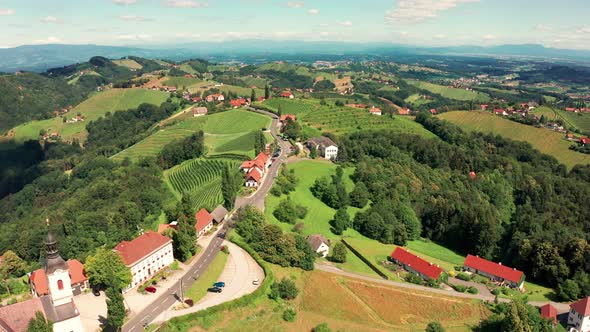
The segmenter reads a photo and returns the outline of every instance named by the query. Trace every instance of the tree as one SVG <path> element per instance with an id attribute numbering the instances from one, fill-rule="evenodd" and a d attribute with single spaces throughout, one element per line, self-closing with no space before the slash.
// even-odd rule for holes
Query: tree
<path id="1" fill-rule="evenodd" d="M 434 322 L 430 322 L 427 326 L 425 332 L 445 332 L 445 330 L 440 322 L 436 321 L 432 321 Z"/>
<path id="2" fill-rule="evenodd" d="M 266 84 L 265 87 L 265 99 L 269 99 L 270 95 L 270 89 L 268 84 Z"/>
<path id="3" fill-rule="evenodd" d="M 332 227 L 332 231 L 337 235 L 341 235 L 351 224 L 351 220 L 346 208 L 342 207 L 343 208 L 338 209 L 330 223 Z"/>
<path id="4" fill-rule="evenodd" d="M 310 149 L 310 158 L 312 159 L 316 159 L 318 155 L 317 151 L 317 147 L 316 149 L 315 145 L 312 145 Z"/>
<path id="5" fill-rule="evenodd" d="M 195 211 L 194 210 L 189 193 L 186 192 L 182 194 L 181 200 L 178 204 L 178 208 L 177 209 L 180 214 L 188 217 L 193 215 Z"/>
<path id="6" fill-rule="evenodd" d="M 348 250 L 347 249 L 345 245 L 340 241 L 339 240 L 334 246 L 332 250 L 331 260 L 338 263 L 342 263 L 346 262 L 346 258 Z"/>
<path id="7" fill-rule="evenodd" d="M 566 301 L 571 301 L 575 300 L 579 298 L 581 292 L 577 282 L 571 279 L 568 279 L 558 285 L 557 289 L 557 293 L 560 298 Z"/>
<path id="8" fill-rule="evenodd" d="M 265 152 L 266 150 L 266 139 L 262 131 L 256 131 L 254 137 L 254 145 L 255 155 L 257 155 L 261 152 Z"/>
<path id="9" fill-rule="evenodd" d="M 50 321 L 46 320 L 44 316 L 41 312 L 37 311 L 35 314 L 35 318 L 34 318 L 30 320 L 27 328 L 27 332 L 53 332 L 53 323 Z"/>
<path id="10" fill-rule="evenodd" d="M 332 332 L 332 331 L 329 327 L 327 323 L 324 322 L 324 323 L 319 324 L 312 328 L 312 332 Z"/>
<path id="11" fill-rule="evenodd" d="M 280 117 L 282 114 L 282 104 L 279 104 L 278 108 L 277 109 L 277 113 Z"/>
<path id="12" fill-rule="evenodd" d="M 349 195 L 350 202 L 351 206 L 359 208 L 363 208 L 368 202 L 369 197 L 369 193 L 367 188 L 365 184 L 362 182 L 357 182 L 355 185 L 354 189 L 352 191 Z"/>
<path id="13" fill-rule="evenodd" d="M 11 250 L 7 250 L 2 256 L 2 262 L 0 265 L 0 276 L 2 279 L 11 278 L 15 278 L 20 277 L 27 273 L 28 267 L 25 261 L 23 260 Z"/>
<path id="14" fill-rule="evenodd" d="M 85 269 L 89 279 L 90 284 L 96 287 L 123 289 L 131 283 L 132 277 L 131 271 L 129 269 L 124 263 L 120 255 L 114 251 L 104 248 L 98 248 L 94 255 L 87 258 L 85 265 Z"/>
<path id="15" fill-rule="evenodd" d="M 223 170 L 221 187 L 222 185 L 222 194 L 224 201 L 224 205 L 228 210 L 232 210 L 234 208 L 235 202 L 239 188 L 239 184 L 234 173 L 228 164 Z"/>
<path id="16" fill-rule="evenodd" d="M 126 310 L 124 304 L 124 300 L 121 290 L 111 287 L 106 290 L 107 301 L 106 299 L 107 309 L 107 323 L 109 327 L 116 331 L 120 331 L 122 326 L 123 326 L 126 314 Z"/>
<path id="17" fill-rule="evenodd" d="M 251 99 L 250 97 L 251 102 L 257 101 L 256 100 L 256 93 L 255 89 L 252 89 L 251 92 Z"/>
<path id="18" fill-rule="evenodd" d="M 174 232 L 173 237 L 173 244 L 174 256 L 180 260 L 184 262 L 191 258 L 196 252 L 196 233 L 195 228 L 187 221 L 189 220 L 185 215 L 181 215 L 178 220 L 178 229 Z"/>
<path id="19" fill-rule="evenodd" d="M 269 297 L 273 299 L 276 299 L 280 298 L 286 300 L 291 300 L 297 297 L 299 291 L 296 286 L 293 280 L 289 279 L 285 277 L 278 282 L 274 282 L 271 286 L 271 291 Z"/>

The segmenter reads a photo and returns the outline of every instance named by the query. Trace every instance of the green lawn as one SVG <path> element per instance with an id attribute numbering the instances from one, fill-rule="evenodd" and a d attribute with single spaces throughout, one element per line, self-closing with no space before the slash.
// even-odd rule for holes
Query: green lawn
<path id="1" fill-rule="evenodd" d="M 569 150 L 569 147 L 572 143 L 565 140 L 564 135 L 556 132 L 541 128 L 520 124 L 486 112 L 458 112 L 449 112 L 439 115 L 440 118 L 454 123 L 467 130 L 488 133 L 498 134 L 510 139 L 528 142 L 535 148 L 544 153 L 553 156 L 570 169 L 577 164 L 586 164 L 590 163 L 590 155 L 584 154 Z"/>
<path id="2" fill-rule="evenodd" d="M 422 98 L 420 94 L 411 94 L 407 99 L 406 97 L 405 102 L 410 103 L 416 106 L 427 104 L 431 101 L 423 98 Z"/>
<path id="3" fill-rule="evenodd" d="M 177 77 L 169 77 L 167 80 L 162 83 L 163 85 L 176 87 L 180 89 L 183 87 L 188 88 L 192 87 L 200 84 L 204 82 L 197 78 Z"/>
<path id="4" fill-rule="evenodd" d="M 223 252 L 219 252 L 207 269 L 202 275 L 198 276 L 198 278 L 193 284 L 186 292 L 184 296 L 193 300 L 195 304 L 207 294 L 207 289 L 213 286 L 214 283 L 218 281 L 223 281 L 218 279 L 222 273 L 228 259 L 228 255 Z"/>
<path id="5" fill-rule="evenodd" d="M 567 112 L 563 110 L 556 110 L 558 115 L 565 120 L 566 124 L 571 125 L 579 129 L 583 132 L 590 132 L 590 113 L 577 113 Z"/>
<path id="6" fill-rule="evenodd" d="M 194 118 L 190 118 L 161 130 L 112 157 L 116 160 L 121 160 L 127 157 L 133 160 L 143 157 L 155 157 L 167 143 L 187 137 L 202 129 L 205 134 L 205 143 L 209 156 L 229 153 L 246 155 L 254 157 L 254 131 L 269 127 L 272 119 L 260 114 L 237 109 Z"/>
<path id="7" fill-rule="evenodd" d="M 120 66 L 126 67 L 130 69 L 139 69 L 143 68 L 143 66 L 134 60 L 130 59 L 123 59 L 119 60 L 113 60 L 112 62 L 117 65 Z"/>
<path id="8" fill-rule="evenodd" d="M 426 90 L 440 95 L 446 98 L 464 101 L 472 100 L 480 102 L 484 102 L 489 100 L 489 96 L 486 94 L 474 91 L 468 91 L 463 89 L 453 88 L 421 81 L 409 80 L 406 82 L 417 87 L 420 89 Z"/>
<path id="9" fill-rule="evenodd" d="M 99 118 L 109 112 L 132 109 L 143 103 L 147 103 L 159 105 L 165 101 L 168 96 L 167 92 L 154 91 L 143 89 L 112 89 L 94 95 L 77 106 L 66 114 L 66 118 L 70 119 L 80 113 L 85 118 L 85 122 L 71 123 L 64 123 L 61 117 L 38 121 L 32 121 L 15 128 L 15 140 L 20 142 L 25 140 L 38 138 L 40 130 L 44 129 L 50 132 L 58 132 L 64 140 L 69 140 L 77 138 L 83 141 L 87 134 L 85 127 L 88 122 Z"/>

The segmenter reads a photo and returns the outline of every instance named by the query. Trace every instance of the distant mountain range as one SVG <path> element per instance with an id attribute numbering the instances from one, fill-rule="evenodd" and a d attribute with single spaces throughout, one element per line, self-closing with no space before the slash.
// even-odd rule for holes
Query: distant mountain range
<path id="1" fill-rule="evenodd" d="M 29 45 L 12 48 L 0 49 L 0 72 L 12 72 L 20 70 L 41 72 L 48 69 L 85 61 L 94 56 L 103 56 L 109 58 L 118 58 L 129 56 L 175 60 L 183 60 L 191 58 L 206 58 L 213 61 L 228 61 L 233 60 L 242 61 L 243 57 L 247 56 L 248 61 L 256 61 L 257 57 L 262 61 L 267 61 L 268 57 L 305 55 L 308 61 L 313 54 L 318 60 L 325 56 L 336 57 L 349 57 L 353 56 L 372 57 L 393 56 L 397 54 L 436 55 L 508 56 L 521 57 L 547 58 L 590 63 L 590 51 L 547 48 L 541 45 L 532 44 L 516 45 L 503 45 L 488 47 L 477 46 L 421 47 L 383 43 L 308 42 L 300 41 L 239 40 L 241 41 L 211 42 L 133 47 L 89 45 L 61 45 L 57 44 L 41 45 Z"/>

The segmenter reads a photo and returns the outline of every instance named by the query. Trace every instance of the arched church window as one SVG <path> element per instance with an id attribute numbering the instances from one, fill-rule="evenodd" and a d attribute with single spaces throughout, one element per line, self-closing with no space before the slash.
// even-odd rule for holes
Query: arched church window
<path id="1" fill-rule="evenodd" d="M 59 290 L 63 290 L 63 282 L 62 280 L 58 280 L 57 283 L 58 288 Z"/>

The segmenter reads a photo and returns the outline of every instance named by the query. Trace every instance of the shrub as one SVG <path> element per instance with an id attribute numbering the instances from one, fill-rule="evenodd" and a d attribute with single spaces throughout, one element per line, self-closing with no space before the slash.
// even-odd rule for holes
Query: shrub
<path id="1" fill-rule="evenodd" d="M 497 288 L 493 289 L 491 292 L 492 294 L 497 296 L 498 295 L 500 294 L 500 290 Z"/>
<path id="2" fill-rule="evenodd" d="M 408 273 L 405 278 L 406 281 L 411 283 L 420 285 L 423 284 L 423 280 L 418 274 L 414 273 Z"/>
<path id="3" fill-rule="evenodd" d="M 461 273 L 463 272 L 456 274 L 456 278 L 464 281 L 469 281 L 471 280 L 471 276 L 465 273 Z"/>
<path id="4" fill-rule="evenodd" d="M 298 290 L 295 284 L 292 280 L 284 277 L 281 281 L 273 283 L 271 287 L 271 291 L 269 295 L 270 298 L 275 299 L 280 298 L 286 300 L 291 300 L 295 298 L 298 294 Z"/>
<path id="5" fill-rule="evenodd" d="M 332 251 L 332 253 L 331 260 L 338 263 L 342 263 L 346 262 L 346 258 L 347 254 L 348 251 L 346 247 L 342 242 L 337 242 L 339 243 L 336 243 Z"/>
<path id="6" fill-rule="evenodd" d="M 174 271 L 174 270 L 178 270 L 179 268 L 179 263 L 176 259 L 170 266 L 170 269 Z"/>
<path id="7" fill-rule="evenodd" d="M 229 254 L 229 250 L 227 246 L 222 246 L 221 249 L 221 251 L 225 253 L 225 254 Z"/>
<path id="8" fill-rule="evenodd" d="M 313 328 L 312 328 L 311 332 L 330 332 L 332 331 L 325 322 L 318 325 Z"/>
<path id="9" fill-rule="evenodd" d="M 469 287 L 468 289 L 467 287 L 467 292 L 471 294 L 478 294 L 479 292 L 479 290 L 475 287 Z"/>
<path id="10" fill-rule="evenodd" d="M 466 291 L 466 287 L 462 285 L 453 285 L 453 288 L 457 291 L 463 293 Z"/>
<path id="11" fill-rule="evenodd" d="M 433 321 L 428 324 L 426 330 L 424 331 L 429 332 L 445 332 L 445 330 L 441 324 L 437 321 Z"/>
<path id="12" fill-rule="evenodd" d="M 294 322 L 296 318 L 297 313 L 296 312 L 293 308 L 287 308 L 283 313 L 282 317 L 285 321 L 290 322 Z"/>

